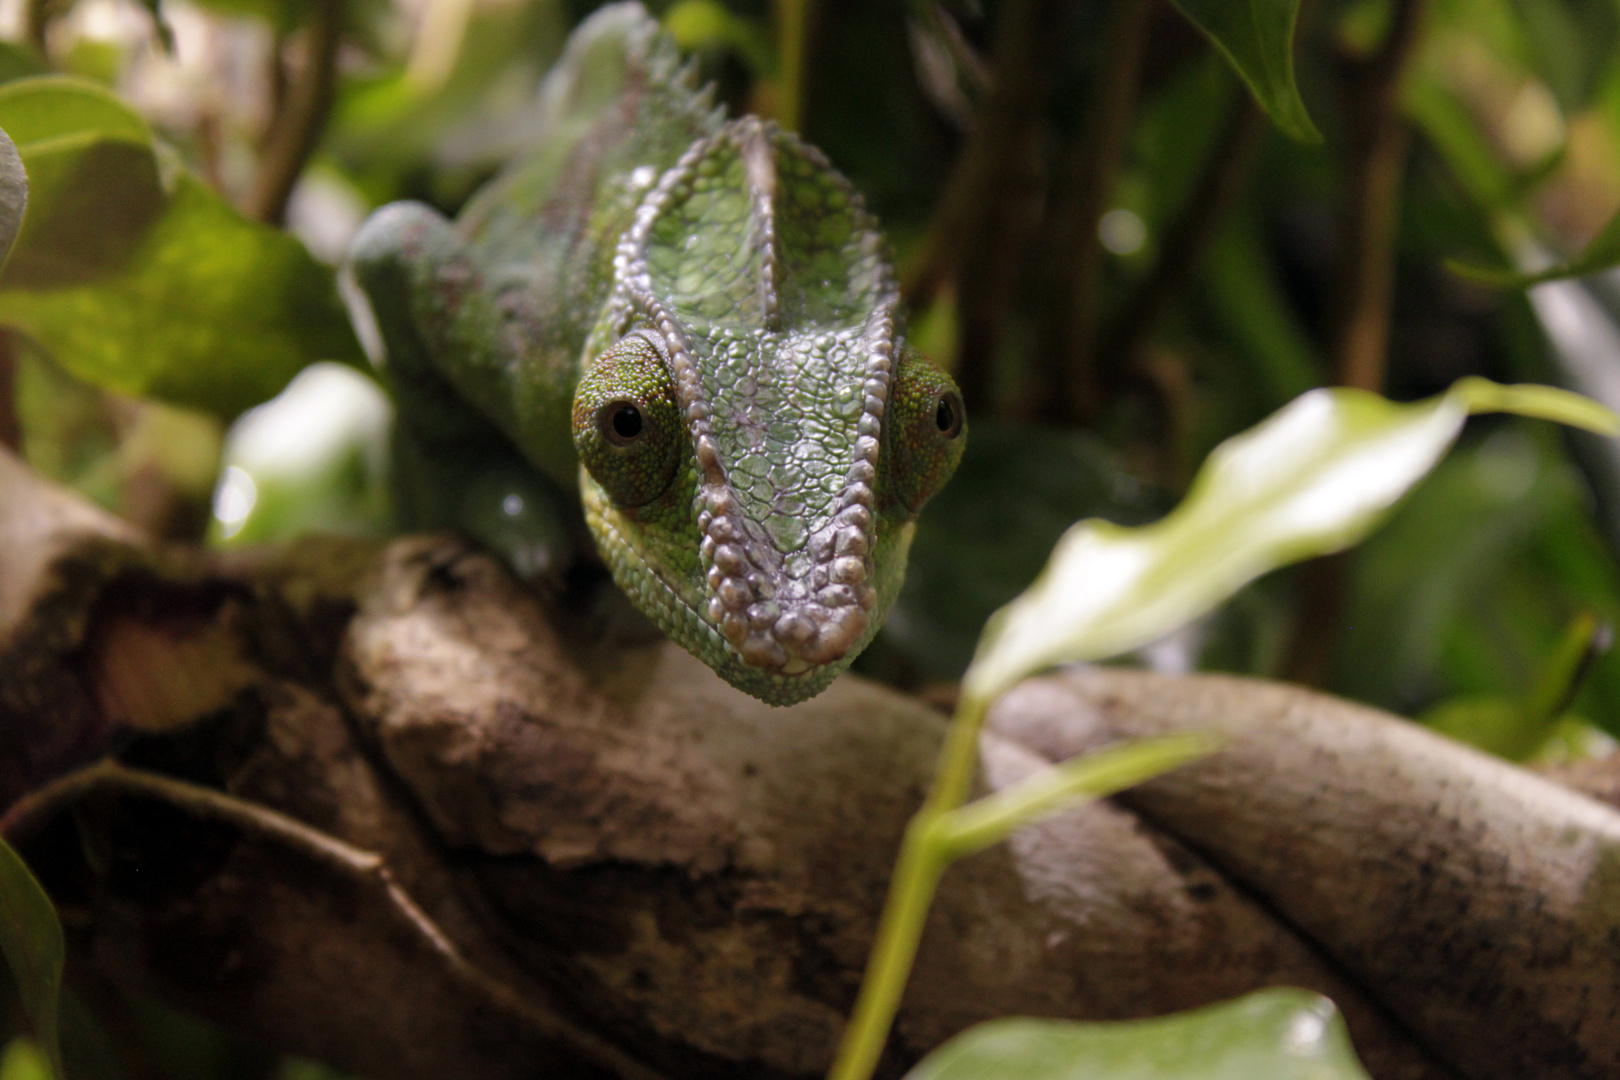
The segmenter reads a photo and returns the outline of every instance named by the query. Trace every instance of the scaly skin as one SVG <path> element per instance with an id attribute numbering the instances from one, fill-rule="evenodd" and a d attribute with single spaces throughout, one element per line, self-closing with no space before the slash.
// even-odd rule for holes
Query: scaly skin
<path id="1" fill-rule="evenodd" d="M 541 95 L 542 123 L 530 154 L 481 193 L 453 225 L 418 203 L 379 209 L 357 236 L 351 265 L 376 314 L 400 408 L 402 459 L 414 464 L 404 514 L 412 526 L 467 525 L 468 476 L 482 471 L 515 478 L 532 468 L 579 492 L 588 526 L 618 585 L 666 632 L 737 687 L 777 705 L 816 695 L 868 644 L 897 596 L 917 511 L 953 472 L 963 446 L 963 408 L 952 381 L 903 342 L 895 280 L 880 234 L 857 194 L 817 150 L 753 116 L 726 123 L 679 65 L 672 45 L 635 3 L 601 10 L 578 29 Z"/>

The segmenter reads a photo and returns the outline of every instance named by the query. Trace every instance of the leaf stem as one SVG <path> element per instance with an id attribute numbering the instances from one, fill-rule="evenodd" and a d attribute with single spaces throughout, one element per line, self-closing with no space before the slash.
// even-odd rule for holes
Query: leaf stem
<path id="1" fill-rule="evenodd" d="M 858 998 L 827 1080 L 867 1080 L 880 1058 L 916 954 L 928 910 L 939 879 L 949 860 L 939 829 L 942 819 L 964 802 L 976 769 L 978 737 L 989 703 L 964 694 L 949 727 L 929 795 L 908 826 Z"/>
<path id="2" fill-rule="evenodd" d="M 775 119 L 781 127 L 789 131 L 798 132 L 802 126 L 804 63 L 807 44 L 807 28 L 810 0 L 777 0 L 776 11 L 779 69 L 778 94 Z"/>

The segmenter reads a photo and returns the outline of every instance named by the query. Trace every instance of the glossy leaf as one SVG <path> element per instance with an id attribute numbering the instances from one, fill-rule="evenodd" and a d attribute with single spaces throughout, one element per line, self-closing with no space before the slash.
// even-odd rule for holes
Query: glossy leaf
<path id="1" fill-rule="evenodd" d="M 63 932 L 51 901 L 20 857 L 4 840 L 0 840 L 0 946 L 17 986 L 20 999 L 35 1036 L 54 1065 L 56 1076 L 61 1076 L 58 1031 L 59 1002 L 64 958 Z"/>
<path id="2" fill-rule="evenodd" d="M 1349 388 L 1310 391 L 1252 430 L 1228 440 L 1212 452 L 1180 506 L 1158 522 L 1134 530 L 1095 520 L 1081 522 L 1064 534 L 1037 583 L 990 619 L 963 684 L 965 693 L 986 701 L 1031 673 L 1057 663 L 1105 658 L 1148 644 L 1210 610 L 1248 582 L 1275 567 L 1349 546 L 1365 536 L 1401 496 L 1436 464 L 1472 412 L 1505 411 L 1546 418 L 1613 434 L 1620 426 L 1620 418 L 1588 399 L 1547 387 L 1506 387 L 1470 377 L 1443 395 L 1407 406 Z"/>
<path id="3" fill-rule="evenodd" d="M 1454 260 L 1447 260 L 1448 269 L 1469 281 L 1490 287 L 1520 289 L 1550 281 L 1588 276 L 1620 265 L 1620 213 L 1617 213 L 1591 241 L 1583 252 L 1572 260 L 1536 272 L 1522 272 L 1478 266 Z"/>
<path id="4" fill-rule="evenodd" d="M 0 277 L 0 322 L 21 329 L 67 370 L 87 382 L 126 394 L 156 397 L 229 416 L 275 395 L 299 369 L 319 359 L 356 360 L 360 354 L 329 270 L 316 263 L 296 238 L 243 218 L 201 182 L 177 166 L 166 166 L 139 116 L 102 88 L 79 80 L 48 76 L 0 86 L 0 126 L 13 133 L 30 180 L 30 206 L 9 265 Z"/>
<path id="5" fill-rule="evenodd" d="M 1256 102 L 1284 134 L 1303 142 L 1318 143 L 1322 140 L 1301 99 L 1294 76 L 1293 41 L 1300 0 L 1173 0 L 1174 5 L 1210 39 L 1251 91 Z"/>
<path id="6" fill-rule="evenodd" d="M 1366 1080 L 1367 1076 L 1353 1052 L 1343 1019 L 1332 1002 L 1321 995 L 1295 988 L 1270 988 L 1224 1003 L 1159 1018 L 1108 1023 L 1082 1023 L 1028 1019 L 997 1020 L 978 1025 L 939 1048 L 909 1073 L 906 1080 Z"/>

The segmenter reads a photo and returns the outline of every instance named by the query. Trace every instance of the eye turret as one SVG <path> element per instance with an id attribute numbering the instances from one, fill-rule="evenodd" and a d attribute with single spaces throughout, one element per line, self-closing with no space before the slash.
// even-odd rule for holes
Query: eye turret
<path id="1" fill-rule="evenodd" d="M 903 350 L 884 420 L 884 452 L 883 501 L 889 507 L 898 507 L 912 517 L 948 481 L 960 460 L 965 443 L 966 417 L 961 395 L 950 376 L 909 347 Z"/>
<path id="2" fill-rule="evenodd" d="M 655 500 L 668 489 L 678 467 L 685 438 L 678 401 L 663 356 L 645 336 L 633 332 L 597 357 L 579 382 L 573 405 L 572 420 L 574 444 L 584 466 L 614 502 L 622 508 L 640 507 Z"/>

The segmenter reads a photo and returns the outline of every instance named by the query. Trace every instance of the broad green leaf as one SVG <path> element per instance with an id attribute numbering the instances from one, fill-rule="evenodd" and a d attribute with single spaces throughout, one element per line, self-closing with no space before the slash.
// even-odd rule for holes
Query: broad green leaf
<path id="1" fill-rule="evenodd" d="M 1300 97 L 1294 76 L 1293 39 L 1300 0 L 1173 0 L 1176 7 L 1208 37 L 1249 88 L 1256 102 L 1285 134 L 1304 143 L 1318 143 L 1322 140 Z"/>
<path id="2" fill-rule="evenodd" d="M 0 122 L 25 156 L 38 144 L 74 136 L 93 136 L 150 146 L 151 132 L 144 119 L 107 89 L 93 82 L 69 76 L 48 75 L 16 80 L 0 86 Z"/>
<path id="3" fill-rule="evenodd" d="M 6 842 L 0 838 L 0 945 L 17 986 L 21 1002 L 34 1034 L 55 1067 L 55 1075 L 61 1076 L 58 1036 L 58 1014 L 65 946 L 61 926 L 50 900 L 22 860 Z"/>
<path id="4" fill-rule="evenodd" d="M 1019 1018 L 991 1021 L 970 1029 L 931 1054 L 907 1075 L 907 1080 L 1368 1080 L 1353 1050 L 1341 1015 L 1331 1001 L 1318 994 L 1295 988 L 1268 988 L 1228 1002 L 1158 1018 L 1117 1022 L 1080 1023 Z"/>
<path id="5" fill-rule="evenodd" d="M 1490 287 L 1520 289 L 1549 281 L 1588 276 L 1620 265 L 1620 213 L 1617 213 L 1591 241 L 1583 252 L 1572 260 L 1535 272 L 1516 272 L 1511 270 L 1484 267 L 1447 259 L 1447 268 L 1467 280 Z"/>
<path id="6" fill-rule="evenodd" d="M 1472 412 L 1505 411 L 1551 419 L 1608 433 L 1620 430 L 1620 418 L 1588 399 L 1547 387 L 1507 387 L 1470 377 L 1443 395 L 1407 406 L 1349 388 L 1310 391 L 1250 431 L 1227 440 L 1212 452 L 1180 505 L 1162 520 L 1133 530 L 1095 519 L 1074 525 L 1060 540 L 1039 580 L 989 620 L 964 681 L 965 693 L 986 701 L 1031 673 L 1058 663 L 1106 658 L 1149 643 L 1210 610 L 1251 580 L 1284 564 L 1346 548 L 1366 535 L 1401 496 L 1437 463 Z"/>
<path id="7" fill-rule="evenodd" d="M 30 203 L 12 259 L 0 279 L 0 322 L 23 331 L 60 365 L 86 382 L 130 395 L 155 397 L 229 416 L 271 397 L 301 368 L 319 359 L 354 361 L 361 356 L 329 270 L 317 264 L 293 236 L 243 218 L 196 178 L 161 158 L 142 119 L 106 90 L 78 80 L 50 76 L 0 85 L 0 126 L 14 132 L 30 181 Z"/>
<path id="8" fill-rule="evenodd" d="M 4 267 L 20 228 L 27 202 L 28 179 L 14 143 L 4 130 L 0 128 L 0 268 Z"/>

